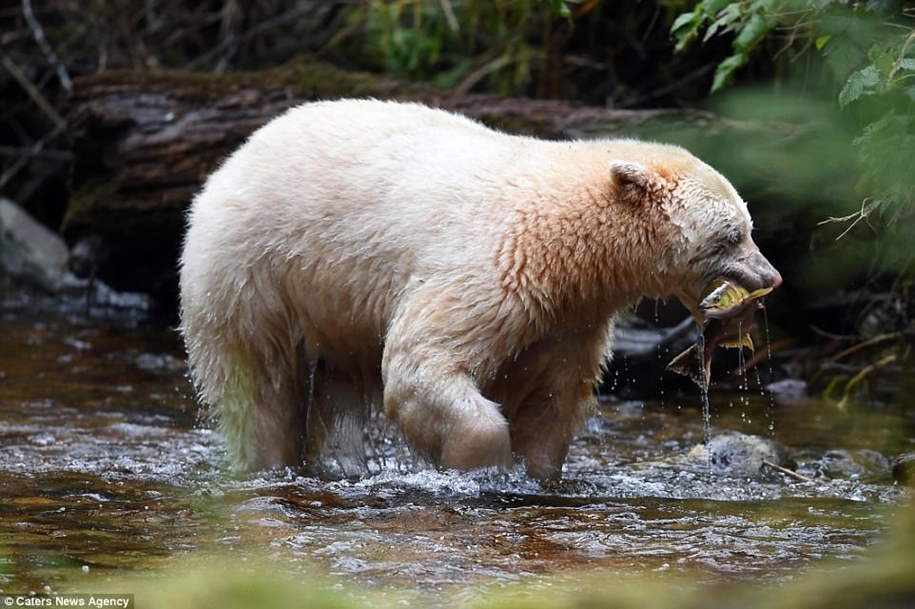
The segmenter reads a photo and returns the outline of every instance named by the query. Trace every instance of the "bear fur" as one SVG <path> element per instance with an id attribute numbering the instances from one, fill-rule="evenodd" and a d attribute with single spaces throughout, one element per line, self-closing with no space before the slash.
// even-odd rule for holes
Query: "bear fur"
<path id="1" fill-rule="evenodd" d="M 748 208 L 725 178 L 681 148 L 632 140 L 548 141 L 502 134 L 464 117 L 412 103 L 346 100 L 299 105 L 261 128 L 212 175 L 191 206 L 180 271 L 181 327 L 199 397 L 213 409 L 237 467 L 249 470 L 311 463 L 326 458 L 329 441 L 338 460 L 365 458 L 361 432 L 372 404 L 382 402 L 386 417 L 397 423 L 412 451 L 442 468 L 508 467 L 520 456 L 532 476 L 558 478 L 573 435 L 592 408 L 603 362 L 610 354 L 613 316 L 644 298 L 676 296 L 693 312 L 707 284 L 724 275 L 751 290 L 780 283 L 781 278 L 753 244 Z"/>

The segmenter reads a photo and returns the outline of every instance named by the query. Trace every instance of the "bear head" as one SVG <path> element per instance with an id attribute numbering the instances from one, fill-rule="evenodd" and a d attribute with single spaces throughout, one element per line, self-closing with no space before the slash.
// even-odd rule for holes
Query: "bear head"
<path id="1" fill-rule="evenodd" d="M 698 303 L 714 282 L 724 278 L 751 292 L 765 288 L 776 288 L 782 283 L 782 277 L 763 255 L 751 237 L 753 225 L 747 205 L 734 188 L 721 174 L 686 151 L 674 146 L 654 145 L 650 153 L 637 161 L 612 161 L 610 171 L 617 191 L 624 198 L 638 200 L 640 205 L 649 207 L 647 215 L 656 218 L 660 214 L 667 229 L 664 238 L 658 240 L 662 247 L 657 261 L 662 272 L 658 276 L 663 283 L 658 296 L 675 295 L 693 315 L 699 318 Z"/>

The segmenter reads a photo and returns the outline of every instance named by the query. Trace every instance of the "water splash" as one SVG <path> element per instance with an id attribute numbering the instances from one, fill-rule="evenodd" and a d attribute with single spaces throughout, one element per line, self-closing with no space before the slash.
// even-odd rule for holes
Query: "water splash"
<path id="1" fill-rule="evenodd" d="M 705 367 L 704 357 L 706 346 L 706 342 L 704 334 L 701 330 L 698 332 L 697 347 L 696 351 L 700 377 L 704 380 L 700 388 L 700 395 L 702 407 L 703 426 L 704 432 L 703 439 L 703 443 L 707 444 L 711 439 L 711 409 L 709 395 L 709 384 L 707 379 L 704 375 Z"/>
<path id="2" fill-rule="evenodd" d="M 72 590 L 74 576 L 85 590 L 124 574 L 153 571 L 189 553 L 205 561 L 211 553 L 267 558 L 278 572 L 294 576 L 324 569 L 335 582 L 364 584 L 376 589 L 404 591 L 415 606 L 466 606 L 454 601 L 459 591 L 503 587 L 521 580 L 526 591 L 550 585 L 555 574 L 612 571 L 628 576 L 659 570 L 702 581 L 789 579 L 822 558 L 856 558 L 882 534 L 883 514 L 908 495 L 885 476 L 823 474 L 824 447 L 852 452 L 865 445 L 896 454 L 905 444 L 903 435 L 886 433 L 909 425 L 901 411 L 878 417 L 846 413 L 848 426 L 822 416 L 823 402 L 803 397 L 778 411 L 781 442 L 798 450 L 798 469 L 815 482 L 723 476 L 676 460 L 710 429 L 710 420 L 698 421 L 695 394 L 674 404 L 605 401 L 604 413 L 575 438 L 560 483 L 547 488 L 527 478 L 522 470 L 460 474 L 415 467 L 400 438 L 376 444 L 370 460 L 379 464 L 377 475 L 329 482 L 289 469 L 240 480 L 229 477 L 221 440 L 197 422 L 192 390 L 176 360 L 182 352 L 176 335 L 125 321 L 117 328 L 4 311 L 5 339 L 0 354 L 6 400 L 0 422 L 0 550 L 5 588 Z M 743 427 L 733 411 L 715 412 L 720 427 Z M 759 409 L 766 398 L 750 394 L 750 404 Z M 373 421 L 380 436 L 386 428 L 381 419 Z"/>
<path id="3" fill-rule="evenodd" d="M 767 312 L 763 307 L 763 322 L 766 350 L 766 361 L 768 369 L 768 375 L 770 379 L 774 378 L 773 361 L 772 352 L 770 331 Z M 773 415 L 775 408 L 775 397 L 773 391 L 767 391 L 760 381 L 760 391 L 762 396 L 768 393 L 768 404 L 765 410 L 765 415 L 769 421 L 768 432 L 770 437 L 775 436 L 775 421 Z"/>

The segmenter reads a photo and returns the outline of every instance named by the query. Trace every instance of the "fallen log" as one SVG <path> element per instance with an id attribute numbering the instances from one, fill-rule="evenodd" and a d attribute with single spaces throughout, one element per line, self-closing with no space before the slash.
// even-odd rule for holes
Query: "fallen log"
<path id="1" fill-rule="evenodd" d="M 721 122 L 712 114 L 696 111 L 660 110 L 619 110 L 577 106 L 563 101 L 514 99 L 485 95 L 450 97 L 442 91 L 373 74 L 345 72 L 323 63 L 302 61 L 280 69 L 258 73 L 240 73 L 223 75 L 169 72 L 110 72 L 75 80 L 67 114 L 74 158 L 70 177 L 68 209 L 61 230 L 70 245 L 89 239 L 105 246 L 80 249 L 101 252 L 93 272 L 116 289 L 154 293 L 167 303 L 174 298 L 176 261 L 182 235 L 184 210 L 209 173 L 255 129 L 293 105 L 311 100 L 358 96 L 420 101 L 463 113 L 503 130 L 555 139 L 617 135 L 673 124 L 706 127 Z"/>

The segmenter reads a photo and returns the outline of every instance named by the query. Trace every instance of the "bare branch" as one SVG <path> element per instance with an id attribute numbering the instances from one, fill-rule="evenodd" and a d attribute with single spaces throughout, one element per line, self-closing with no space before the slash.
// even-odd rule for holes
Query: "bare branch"
<path id="1" fill-rule="evenodd" d="M 34 86 L 28 78 L 8 56 L 3 56 L 2 62 L 4 66 L 18 83 L 23 87 L 32 99 L 47 116 L 52 120 L 59 131 L 64 131 L 66 128 L 66 121 L 57 111 L 38 89 Z"/>
<path id="2" fill-rule="evenodd" d="M 57 73 L 60 83 L 64 90 L 68 92 L 72 91 L 72 82 L 63 63 L 59 59 L 45 36 L 43 29 L 32 11 L 31 0 L 22 0 L 22 6 L 23 14 L 32 32 L 35 39 L 48 61 L 54 68 Z"/>
<path id="3" fill-rule="evenodd" d="M 42 150 L 46 143 L 59 135 L 64 129 L 55 127 L 52 131 L 29 147 L 0 177 L 0 189 L 6 186 L 27 163 Z"/>
<path id="4" fill-rule="evenodd" d="M 871 209 L 868 204 L 870 200 L 866 198 L 862 202 L 861 208 L 858 211 L 843 217 L 833 217 L 831 216 L 824 220 L 817 222 L 819 226 L 832 223 L 850 223 L 849 226 L 834 240 L 838 241 L 847 234 L 862 220 L 867 221 Z"/>
<path id="5" fill-rule="evenodd" d="M 814 480 L 797 472 L 784 467 L 765 459 L 762 462 L 763 464 L 772 468 L 784 474 L 788 475 L 804 482 L 812 482 Z"/>
<path id="6" fill-rule="evenodd" d="M 73 156 L 71 152 L 67 150 L 46 150 L 34 149 L 34 147 L 17 147 L 0 145 L 0 156 L 37 158 L 54 161 L 67 162 L 72 160 Z"/>

